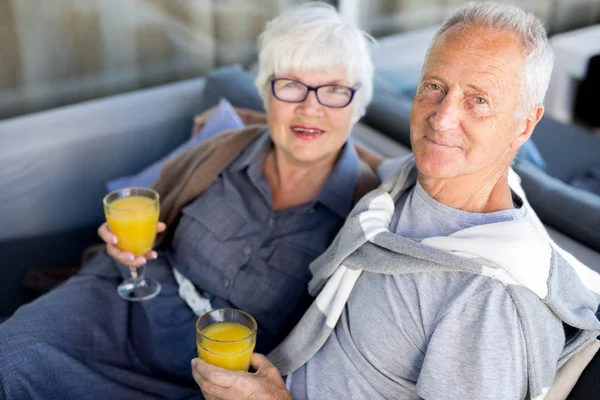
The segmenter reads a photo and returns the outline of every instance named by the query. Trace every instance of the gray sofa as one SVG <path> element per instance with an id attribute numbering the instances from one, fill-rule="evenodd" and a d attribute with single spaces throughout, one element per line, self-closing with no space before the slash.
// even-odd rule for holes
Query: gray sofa
<path id="1" fill-rule="evenodd" d="M 99 241 L 95 230 L 103 220 L 102 198 L 106 193 L 105 182 L 116 177 L 135 173 L 161 157 L 189 137 L 192 126 L 192 118 L 198 110 L 204 79 L 198 78 L 187 81 L 110 97 L 11 119 L 0 121 L 0 224 L 3 228 L 0 232 L 0 317 L 10 314 L 19 306 L 30 299 L 32 294 L 24 290 L 22 283 L 27 271 L 36 268 L 74 267 L 79 265 L 84 248 Z"/>
<path id="2" fill-rule="evenodd" d="M 230 68 L 209 76 L 101 99 L 17 118 L 0 121 L 0 194 L 2 202 L 0 209 L 0 261 L 0 317 L 8 315 L 32 297 L 23 288 L 23 277 L 32 269 L 79 266 L 84 247 L 99 242 L 95 231 L 104 218 L 101 201 L 106 192 L 105 182 L 116 177 L 135 173 L 163 156 L 189 137 L 194 115 L 215 104 L 221 96 L 227 97 L 234 105 L 261 110 L 262 103 L 252 84 L 252 76 L 239 68 Z M 355 127 L 354 135 L 359 141 L 391 158 L 408 152 L 407 143 L 409 101 L 405 99 L 395 100 L 376 88 L 376 97 L 363 121 Z M 554 239 L 583 262 L 596 269 L 600 269 L 600 254 L 556 229 L 548 228 Z M 227 90 L 236 79 L 235 90 Z"/>

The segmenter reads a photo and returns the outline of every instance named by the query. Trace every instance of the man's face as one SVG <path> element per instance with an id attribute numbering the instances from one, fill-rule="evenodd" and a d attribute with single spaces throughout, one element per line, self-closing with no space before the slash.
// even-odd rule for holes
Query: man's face
<path id="1" fill-rule="evenodd" d="M 508 167 L 516 151 L 529 137 L 537 120 L 535 110 L 520 118 L 515 117 L 521 105 L 520 75 L 523 71 L 525 61 L 523 45 L 512 35 L 503 31 L 498 32 L 485 27 L 454 27 L 437 40 L 425 62 L 423 73 L 411 112 L 411 142 L 419 173 L 423 176 L 436 179 L 446 179 L 469 175 L 474 176 L 488 177 Z M 536 121 L 531 124 L 531 117 Z"/>

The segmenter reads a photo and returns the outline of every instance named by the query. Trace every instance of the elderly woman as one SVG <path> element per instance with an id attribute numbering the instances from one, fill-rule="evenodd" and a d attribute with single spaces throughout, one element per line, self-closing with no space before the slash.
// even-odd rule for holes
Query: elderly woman
<path id="1" fill-rule="evenodd" d="M 342 20 L 332 7 L 312 4 L 284 14 L 269 23 L 260 38 L 259 71 L 256 82 L 267 109 L 268 127 L 258 126 L 223 134 L 188 152 L 165 167 L 155 188 L 161 195 L 161 215 L 168 228 L 157 251 L 137 260 L 109 244 L 107 253 L 99 254 L 76 276 L 56 290 L 21 309 L 0 328 L 0 394 L 10 398 L 181 398 L 199 395 L 188 364 L 195 355 L 195 319 L 202 310 L 192 299 L 209 300 L 214 308 L 233 307 L 248 311 L 259 323 L 257 351 L 268 352 L 282 340 L 311 303 L 306 287 L 310 278 L 309 263 L 326 249 L 344 222 L 368 175 L 362 175 L 357 154 L 349 139 L 351 128 L 363 113 L 372 95 L 372 66 L 368 51 L 368 37 Z M 117 297 L 116 286 L 130 272 L 122 265 L 137 266 L 147 262 L 147 273 L 160 281 L 163 288 L 158 298 L 133 304 Z M 100 235 L 108 243 L 114 243 L 114 236 L 102 225 Z M 177 284 L 190 281 L 196 286 L 190 291 L 180 290 Z"/>

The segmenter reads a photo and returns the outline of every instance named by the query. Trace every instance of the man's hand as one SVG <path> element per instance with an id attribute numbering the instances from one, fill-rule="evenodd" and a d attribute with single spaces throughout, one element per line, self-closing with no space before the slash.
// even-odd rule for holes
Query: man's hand
<path id="1" fill-rule="evenodd" d="M 252 373 L 241 371 L 232 371 L 214 366 L 196 358 L 192 360 L 192 370 L 193 376 L 207 400 L 293 400 L 286 388 L 283 380 L 277 369 L 268 360 L 265 356 L 255 353 L 251 359 L 251 363 L 256 372 Z"/>

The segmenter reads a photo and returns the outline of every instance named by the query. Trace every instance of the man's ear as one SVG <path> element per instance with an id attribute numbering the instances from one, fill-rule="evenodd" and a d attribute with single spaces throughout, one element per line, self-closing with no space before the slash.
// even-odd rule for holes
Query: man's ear
<path id="1" fill-rule="evenodd" d="M 525 117 L 519 127 L 520 131 L 518 135 L 512 143 L 511 148 L 516 152 L 531 136 L 535 127 L 542 117 L 544 113 L 544 105 L 538 105 L 530 110 Z"/>

